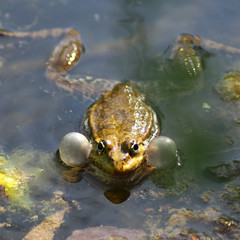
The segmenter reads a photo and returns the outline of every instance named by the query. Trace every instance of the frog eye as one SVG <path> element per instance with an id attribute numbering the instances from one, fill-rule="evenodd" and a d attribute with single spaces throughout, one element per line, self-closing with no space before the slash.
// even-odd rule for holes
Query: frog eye
<path id="1" fill-rule="evenodd" d="M 132 154 L 137 154 L 139 151 L 139 147 L 138 143 L 134 140 L 130 141 L 129 145 L 129 149 Z"/>
<path id="2" fill-rule="evenodd" d="M 105 140 L 101 140 L 98 144 L 97 148 L 99 153 L 105 152 L 104 151 L 106 147 L 106 145 L 107 145 Z"/>

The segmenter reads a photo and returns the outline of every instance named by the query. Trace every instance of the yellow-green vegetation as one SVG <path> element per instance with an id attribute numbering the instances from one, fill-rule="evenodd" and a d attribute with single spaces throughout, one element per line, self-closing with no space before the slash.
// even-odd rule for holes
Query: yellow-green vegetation
<path id="1" fill-rule="evenodd" d="M 25 185 L 29 178 L 33 177 L 33 175 L 26 174 L 19 170 L 19 169 L 12 166 L 8 163 L 10 162 L 6 155 L 2 154 L 1 156 L 0 154 L 0 180 L 1 192 L 1 196 L 5 201 L 18 202 L 24 203 L 27 193 L 26 185 Z"/>
<path id="2" fill-rule="evenodd" d="M 17 200 L 24 195 L 24 189 L 23 185 L 24 181 L 28 178 L 22 172 L 17 169 L 14 169 L 7 173 L 1 170 L 0 171 L 0 185 L 4 187 L 3 189 L 2 187 L 2 191 L 4 188 L 6 196 L 7 196 L 11 199 L 10 200 L 16 201 Z"/>
<path id="3" fill-rule="evenodd" d="M 63 200 L 63 192 L 61 191 L 48 192 L 48 189 L 51 182 L 51 177 L 59 174 L 56 170 L 56 163 L 54 160 L 54 155 L 42 151 L 21 149 L 15 149 L 7 155 L 2 151 L 0 151 L 0 213 L 4 215 L 0 220 L 0 230 L 6 227 L 10 228 L 16 225 L 15 216 L 21 221 L 23 221 L 23 226 L 32 226 L 32 230 L 26 235 L 24 239 L 53 239 L 55 231 L 62 224 L 65 213 L 69 211 L 70 207 L 67 201 Z M 47 197 L 43 197 L 45 193 Z"/>
<path id="4" fill-rule="evenodd" d="M 7 156 L 4 152 L 0 153 L 0 198 L 1 200 L 11 204 L 16 204 L 25 208 L 30 208 L 32 204 L 29 195 L 29 188 L 30 182 L 36 181 L 42 175 L 43 171 L 39 166 L 40 163 L 49 160 L 49 155 L 45 153 L 40 153 L 35 151 L 31 151 L 17 149 Z"/>

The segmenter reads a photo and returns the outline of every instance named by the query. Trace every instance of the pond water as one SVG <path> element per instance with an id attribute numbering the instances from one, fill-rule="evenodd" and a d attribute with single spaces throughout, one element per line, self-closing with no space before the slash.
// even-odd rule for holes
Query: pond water
<path id="1" fill-rule="evenodd" d="M 0 12 L 0 28 L 20 32 L 57 28 L 73 28 L 78 29 L 87 52 L 70 74 L 78 74 L 122 81 L 130 80 L 140 85 L 150 102 L 161 118 L 161 134 L 172 138 L 177 144 L 183 165 L 174 169 L 170 176 L 166 175 L 160 184 L 155 182 L 154 177 L 146 179 L 141 185 L 131 190 L 131 196 L 121 204 L 114 204 L 103 195 L 104 191 L 100 186 L 93 186 L 84 178 L 78 183 L 67 183 L 61 176 L 62 166 L 57 163 L 54 155 L 63 136 L 70 131 L 78 131 L 83 115 L 92 102 L 82 102 L 81 95 L 69 93 L 57 87 L 45 77 L 46 64 L 54 48 L 62 37 L 41 39 L 0 37 L 0 110 L 0 144 L 3 152 L 9 156 L 9 160 L 24 172 L 31 173 L 36 168 L 40 169 L 44 174 L 30 184 L 29 197 L 32 203 L 31 210 L 8 208 L 8 202 L 3 204 L 3 213 L 0 217 L 0 239 L 21 239 L 33 228 L 46 218 L 53 209 L 48 202 L 57 192 L 61 192 L 62 200 L 68 203 L 70 207 L 60 228 L 56 229 L 54 239 L 66 239 L 74 230 L 103 225 L 121 228 L 142 229 L 150 236 L 155 231 L 165 239 L 169 236 L 179 236 L 189 236 L 194 233 L 202 239 L 207 236 L 217 240 L 228 231 L 230 239 L 238 239 L 240 215 L 239 206 L 239 176 L 227 181 L 221 181 L 206 174 L 205 168 L 239 160 L 240 146 L 239 104 L 235 102 L 224 102 L 217 93 L 216 86 L 223 77 L 225 72 L 234 69 L 240 69 L 240 55 L 221 50 L 203 46 L 207 53 L 205 58 L 203 73 L 191 89 L 183 90 L 180 86 L 169 90 L 165 84 L 177 76 L 164 70 L 163 59 L 167 58 L 176 38 L 182 33 L 189 33 L 230 46 L 239 47 L 240 30 L 238 26 L 240 19 L 239 11 L 240 3 L 236 0 L 225 1 L 221 0 L 178 1 L 140 0 L 101 1 L 57 0 L 48 1 L 44 0 L 2 0 Z M 227 216 L 235 221 L 232 228 L 224 228 L 224 233 L 217 229 L 221 225 L 218 221 L 220 216 Z M 214 211 L 216 218 L 210 219 L 209 215 L 213 207 L 221 210 Z M 189 213 L 182 214 L 183 209 L 189 209 L 195 212 L 194 217 Z M 183 215 L 186 223 L 177 224 L 171 217 L 183 221 Z M 235 196 L 235 201 L 227 194 Z M 206 202 L 204 197 L 211 199 Z M 238 190 L 232 192 L 233 187 Z"/>

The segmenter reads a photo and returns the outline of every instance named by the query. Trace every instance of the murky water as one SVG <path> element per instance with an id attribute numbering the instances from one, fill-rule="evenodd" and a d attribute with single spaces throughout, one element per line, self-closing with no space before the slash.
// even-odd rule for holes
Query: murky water
<path id="1" fill-rule="evenodd" d="M 161 59 L 167 58 L 176 37 L 183 33 L 190 33 L 228 45 L 238 47 L 240 32 L 238 25 L 240 18 L 238 11 L 240 5 L 238 1 L 179 1 L 113 1 L 105 0 L 101 1 L 57 0 L 50 1 L 10 0 L 2 0 L 0 6 L 0 28 L 16 31 L 30 31 L 60 27 L 65 28 L 73 27 L 79 30 L 87 52 L 76 68 L 72 69 L 71 74 L 80 74 L 122 81 L 129 80 L 139 83 L 148 96 L 149 100 L 162 118 L 162 134 L 171 137 L 177 144 L 182 160 L 182 167 L 175 169 L 171 177 L 167 176 L 160 185 L 149 179 L 132 190 L 129 199 L 121 204 L 115 205 L 106 199 L 101 188 L 91 186 L 85 178 L 78 183 L 70 183 L 63 180 L 61 176 L 62 167 L 56 161 L 54 156 L 62 136 L 71 131 L 77 131 L 84 113 L 91 102 L 83 103 L 80 95 L 67 93 L 48 81 L 45 76 L 46 64 L 60 38 L 34 39 L 28 38 L 24 39 L 0 37 L 0 110 L 0 144 L 4 152 L 14 159 L 18 159 L 19 150 L 28 161 L 32 158 L 31 166 L 22 164 L 22 171 L 30 172 L 35 168 L 40 168 L 44 174 L 30 186 L 30 196 L 33 206 L 33 212 L 20 210 L 15 213 L 6 210 L 0 217 L 0 239 L 21 239 L 35 226 L 48 216 L 48 209 L 43 202 L 53 197 L 55 191 L 63 192 L 62 198 L 70 205 L 71 209 L 65 216 L 65 221 L 56 232 L 55 239 L 64 239 L 75 230 L 102 225 L 142 229 L 148 233 L 161 228 L 169 217 L 168 210 L 186 208 L 194 211 L 207 210 L 214 205 L 220 209 L 222 214 L 240 221 L 239 211 L 233 210 L 223 201 L 204 202 L 200 196 L 210 189 L 217 197 L 227 185 L 239 186 L 239 177 L 228 181 L 216 181 L 205 174 L 204 168 L 239 159 L 240 129 L 236 121 L 239 117 L 239 105 L 235 103 L 227 103 L 221 100 L 216 90 L 216 85 L 227 70 L 240 69 L 239 61 L 240 55 L 230 53 L 225 51 L 205 48 L 208 53 L 205 59 L 205 67 L 199 83 L 190 90 L 186 91 L 177 89 L 165 90 L 165 82 L 174 77 L 161 68 Z M 200 219 L 192 218 L 184 225 L 172 224 L 172 229 L 163 228 L 166 234 L 175 234 L 174 229 L 192 229 L 200 233 L 205 232 L 208 236 L 218 239 L 208 218 L 203 224 L 198 224 Z M 20 168 L 21 163 L 16 160 L 16 167 Z"/>

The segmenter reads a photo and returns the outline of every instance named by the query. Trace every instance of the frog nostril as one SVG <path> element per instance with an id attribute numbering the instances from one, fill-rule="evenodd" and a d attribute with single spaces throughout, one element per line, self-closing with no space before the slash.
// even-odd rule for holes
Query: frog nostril
<path id="1" fill-rule="evenodd" d="M 118 162 L 118 163 L 127 161 L 129 157 L 129 153 L 122 154 L 124 153 L 117 151 L 109 151 L 108 154 L 108 158 L 110 162 Z"/>
<path id="2" fill-rule="evenodd" d="M 127 153 L 123 155 L 121 159 L 123 160 L 121 161 L 127 161 L 130 157 L 129 153 Z"/>

